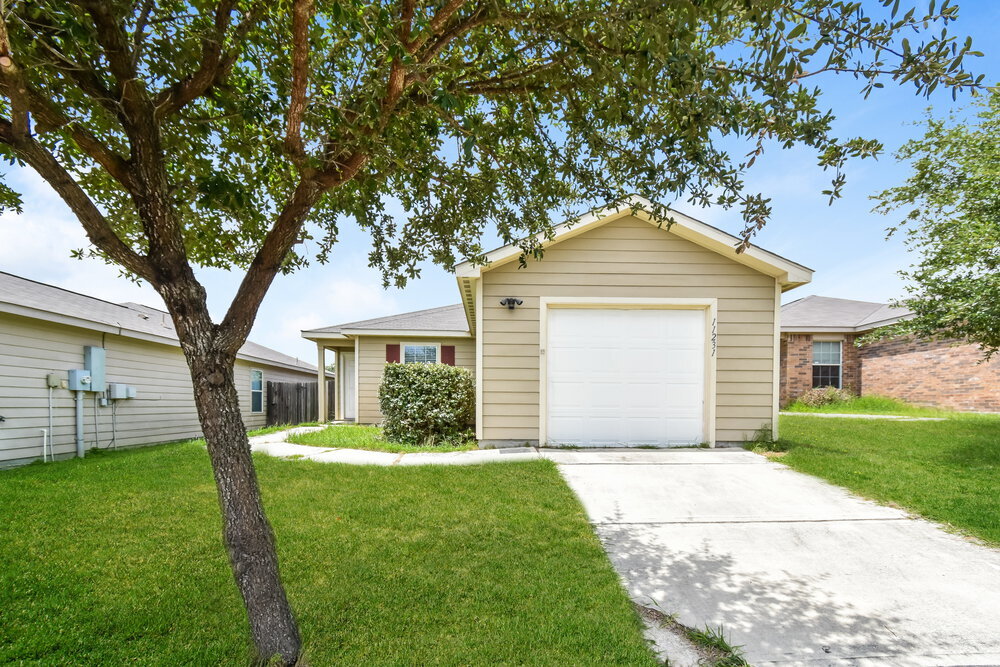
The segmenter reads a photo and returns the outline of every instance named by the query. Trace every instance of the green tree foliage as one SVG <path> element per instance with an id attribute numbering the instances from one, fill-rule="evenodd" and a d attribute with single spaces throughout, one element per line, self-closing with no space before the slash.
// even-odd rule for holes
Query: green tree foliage
<path id="1" fill-rule="evenodd" d="M 1000 94 L 996 90 L 979 100 L 977 122 L 971 123 L 927 117 L 925 136 L 907 142 L 897 154 L 899 160 L 911 163 L 911 174 L 904 184 L 878 193 L 876 211 L 887 214 L 897 211 L 905 214 L 900 226 L 889 231 L 904 230 L 909 250 L 919 254 L 919 262 L 900 274 L 909 280 L 912 292 L 898 304 L 914 311 L 914 317 L 876 332 L 874 336 L 911 335 L 927 338 L 951 338 L 978 343 L 988 359 L 1000 349 Z"/>
<path id="2" fill-rule="evenodd" d="M 767 197 L 745 191 L 743 177 L 766 147 L 807 146 L 831 175 L 830 196 L 839 194 L 847 159 L 875 155 L 881 147 L 873 138 L 837 137 L 816 83 L 829 74 L 855 75 L 864 96 L 887 82 L 910 85 L 917 94 L 979 85 L 962 67 L 973 47 L 946 32 L 958 9 L 948 1 L 921 3 L 927 11 L 901 10 L 899 0 L 744 0 L 173 0 L 0 0 L 0 153 L 40 174 L 81 221 L 96 254 L 151 284 L 170 311 L 192 374 L 195 398 L 219 490 L 224 536 L 256 646 L 263 656 L 294 664 L 302 650 L 297 626 L 280 582 L 273 537 L 266 521 L 233 383 L 233 363 L 273 279 L 313 258 L 326 262 L 345 221 L 357 224 L 372 237 L 371 263 L 382 270 L 386 284 L 403 285 L 426 259 L 450 266 L 458 257 L 483 258 L 478 239 L 486 228 L 535 255 L 555 213 L 567 214 L 598 202 L 622 202 L 629 191 L 659 203 L 687 196 L 693 203 L 740 207 L 746 224 L 744 242 L 765 223 L 770 211 Z M 213 322 L 194 267 L 237 268 L 246 274 L 223 318 Z M 731 156 L 721 146 L 735 139 L 747 142 L 747 156 Z M 3 185 L 0 205 L 19 208 L 19 194 Z M 389 214 L 390 197 L 403 206 L 405 216 Z M 651 213 L 666 218 L 667 210 L 658 204 Z"/>

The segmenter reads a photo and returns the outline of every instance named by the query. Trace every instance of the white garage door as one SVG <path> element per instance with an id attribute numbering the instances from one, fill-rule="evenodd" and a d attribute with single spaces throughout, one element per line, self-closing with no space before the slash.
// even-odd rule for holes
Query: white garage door
<path id="1" fill-rule="evenodd" d="M 548 444 L 597 447 L 692 445 L 706 441 L 704 430 L 705 352 L 705 310 L 660 310 L 553 308 L 548 311 L 546 387 L 547 423 L 546 439 Z"/>

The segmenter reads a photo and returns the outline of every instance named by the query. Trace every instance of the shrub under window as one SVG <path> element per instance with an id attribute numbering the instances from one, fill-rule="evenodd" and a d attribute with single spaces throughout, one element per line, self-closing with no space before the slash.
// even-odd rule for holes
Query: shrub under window
<path id="1" fill-rule="evenodd" d="M 414 363 L 407 364 L 389 363 L 385 367 L 379 394 L 379 405 L 384 418 L 384 435 L 387 440 L 409 444 L 421 444 L 452 440 L 466 434 L 475 419 L 475 387 L 471 372 L 464 368 L 440 364 Z"/>

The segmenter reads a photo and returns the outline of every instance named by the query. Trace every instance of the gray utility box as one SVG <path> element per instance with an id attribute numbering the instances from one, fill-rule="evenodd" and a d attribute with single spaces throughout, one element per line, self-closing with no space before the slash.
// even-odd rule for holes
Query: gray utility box
<path id="1" fill-rule="evenodd" d="M 119 400 L 128 398 L 127 392 L 128 386 L 123 383 L 112 382 L 108 384 L 108 398 L 112 400 Z"/>
<path id="2" fill-rule="evenodd" d="M 90 372 L 91 378 L 91 391 L 102 392 L 106 390 L 105 372 L 106 364 L 106 352 L 104 348 L 95 346 L 84 346 L 84 366 Z"/>
<path id="3" fill-rule="evenodd" d="M 72 369 L 68 371 L 68 389 L 72 391 L 92 391 L 92 380 L 90 371 L 83 369 Z"/>
<path id="4" fill-rule="evenodd" d="M 108 384 L 108 398 L 112 400 L 116 400 L 131 399 L 136 397 L 136 388 L 133 386 L 127 385 L 123 383 L 115 383 L 113 382 Z"/>

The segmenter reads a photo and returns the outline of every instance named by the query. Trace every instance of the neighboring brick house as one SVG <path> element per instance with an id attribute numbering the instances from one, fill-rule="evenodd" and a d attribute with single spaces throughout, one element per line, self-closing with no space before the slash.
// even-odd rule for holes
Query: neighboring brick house
<path id="1" fill-rule="evenodd" d="M 815 296 L 811 296 L 782 305 L 780 359 L 780 404 L 785 406 L 810 388 L 828 386 L 848 389 L 860 395 L 883 395 L 914 403 L 971 411 L 1000 412 L 1000 361 L 981 363 L 982 355 L 977 346 L 946 341 L 929 341 L 910 339 L 894 339 L 857 346 L 855 340 L 876 328 L 897 322 L 909 316 L 910 311 L 885 304 Z"/>

